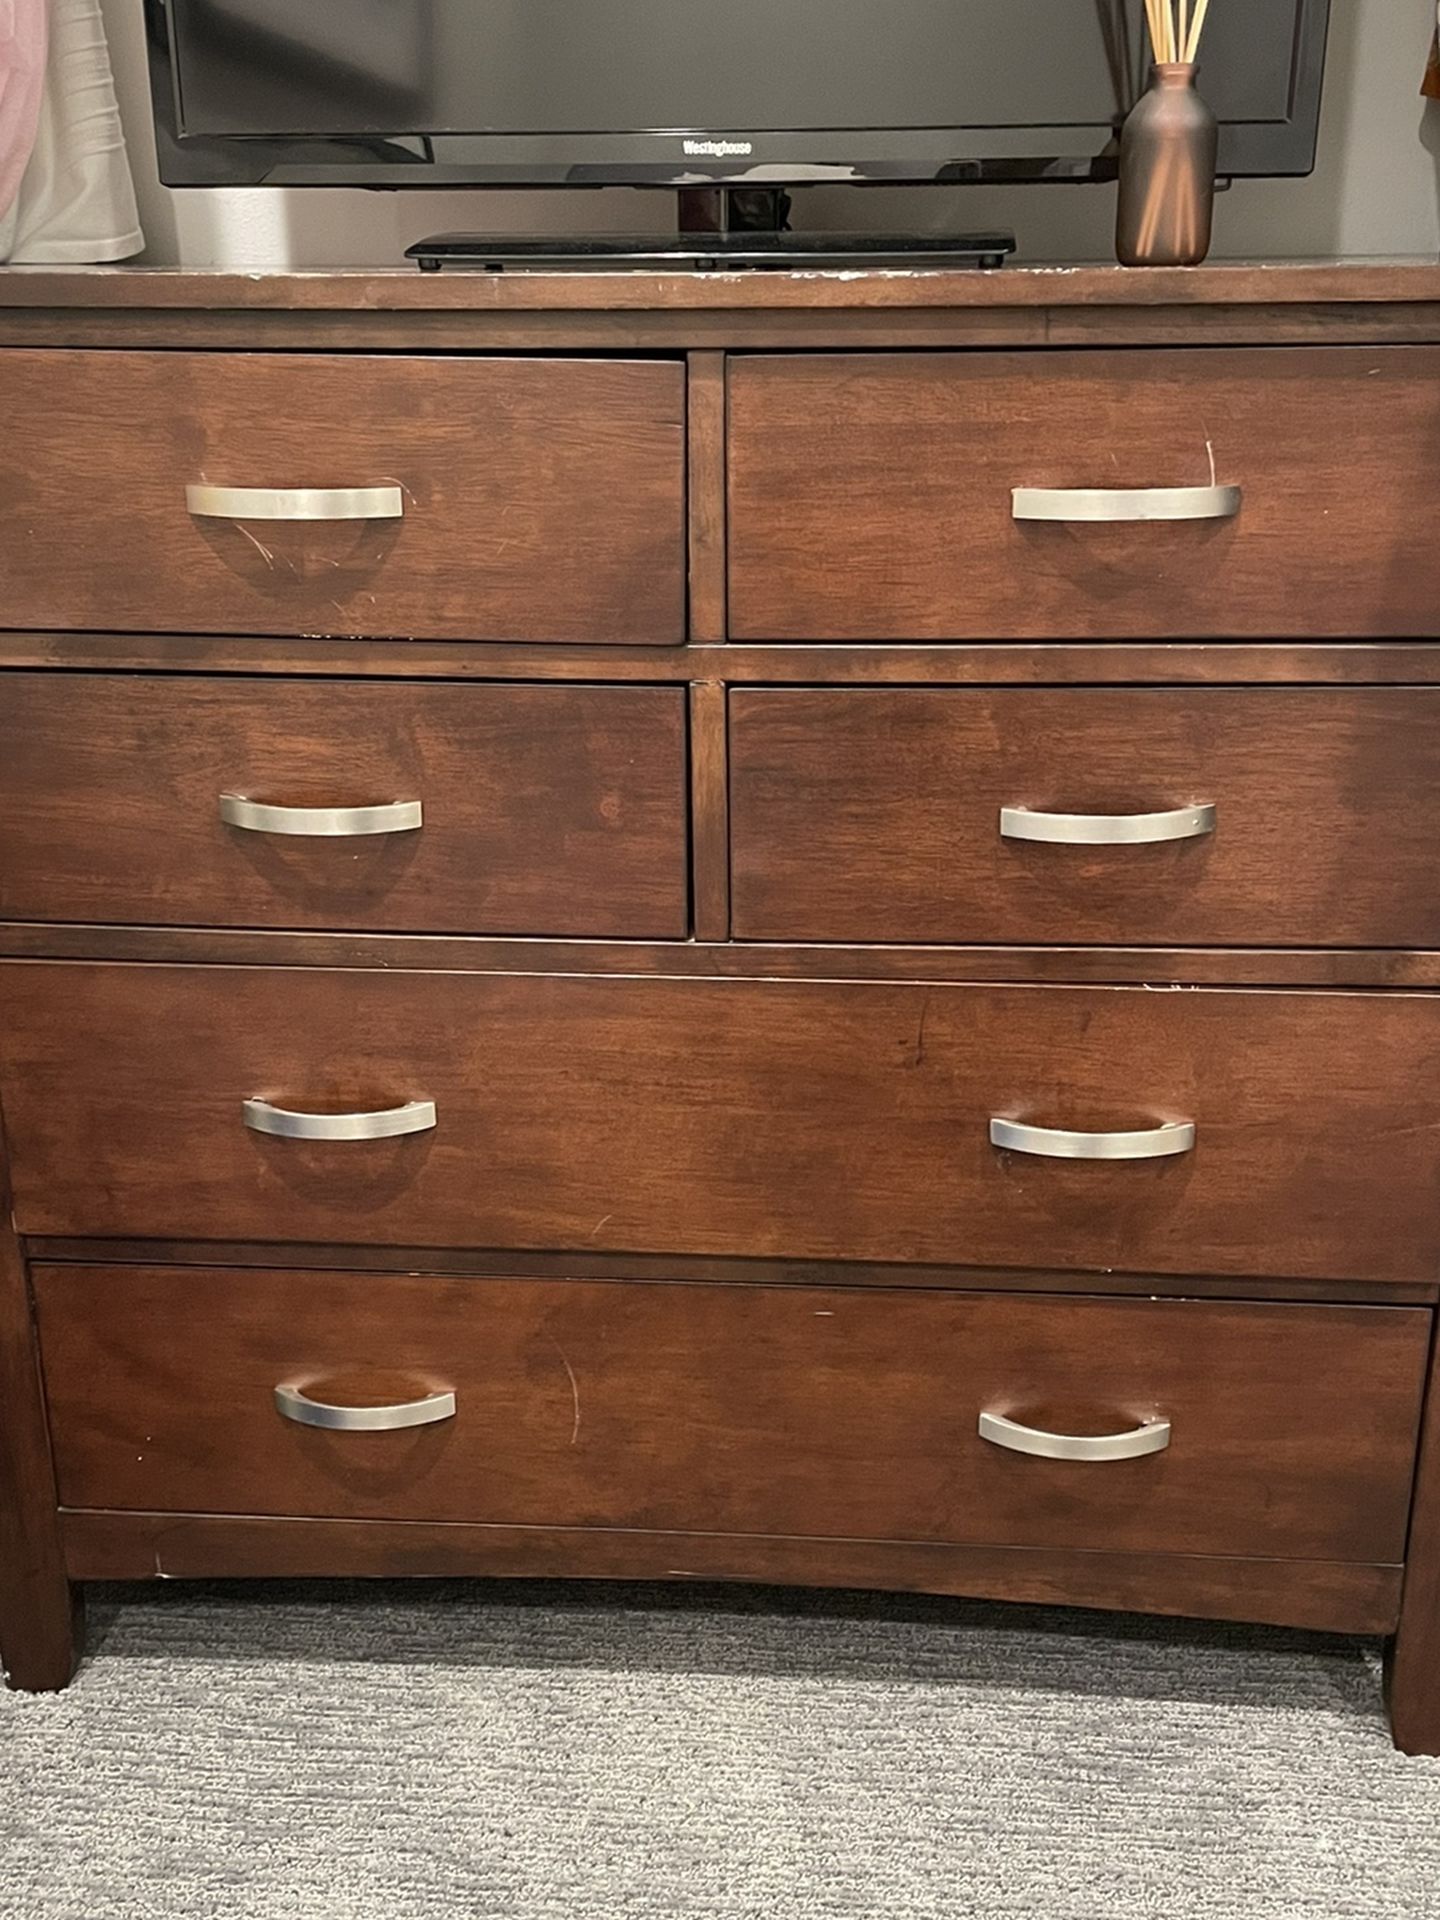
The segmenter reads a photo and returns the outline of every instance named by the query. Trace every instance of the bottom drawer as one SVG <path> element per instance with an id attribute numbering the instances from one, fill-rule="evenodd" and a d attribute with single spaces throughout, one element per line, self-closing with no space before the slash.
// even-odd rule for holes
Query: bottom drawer
<path id="1" fill-rule="evenodd" d="M 1424 1310 L 748 1286 L 39 1266 L 34 1281 L 62 1504 L 66 1507 L 575 1526 L 1385 1562 L 1401 1560 L 1430 1319 Z M 1142 1456 L 1083 1460 L 1037 1457 L 979 1437 L 981 1415 L 1083 1438 L 1169 1422 L 1169 1446 Z M 354 1409 L 427 1402 L 428 1423 L 356 1430 L 299 1423 L 320 1404 Z"/>

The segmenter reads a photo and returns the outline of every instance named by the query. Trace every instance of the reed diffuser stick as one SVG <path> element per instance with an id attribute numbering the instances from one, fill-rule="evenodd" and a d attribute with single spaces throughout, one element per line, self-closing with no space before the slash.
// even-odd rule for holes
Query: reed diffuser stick
<path id="1" fill-rule="evenodd" d="M 1158 63 L 1164 60 L 1164 31 L 1161 22 L 1161 7 L 1164 0 L 1144 0 L 1153 61 Z"/>
<path id="2" fill-rule="evenodd" d="M 1209 7 L 1210 0 L 1196 0 L 1195 11 L 1186 43 L 1184 56 L 1187 63 L 1194 64 L 1198 54 L 1201 37 Z"/>
<path id="3" fill-rule="evenodd" d="M 1156 64 L 1195 63 L 1211 0 L 1145 0 L 1145 9 L 1153 59 Z"/>

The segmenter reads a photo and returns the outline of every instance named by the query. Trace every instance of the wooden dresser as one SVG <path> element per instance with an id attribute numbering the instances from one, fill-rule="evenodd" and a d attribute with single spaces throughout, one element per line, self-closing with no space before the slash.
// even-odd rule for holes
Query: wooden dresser
<path id="1" fill-rule="evenodd" d="M 1393 1635 L 1391 1711 L 1402 1747 L 1440 1752 L 1440 1412 L 1425 1421 L 1440 1243 L 1440 266 L 692 278 L 10 272 L 0 275 L 0 1481 L 0 1649 L 14 1686 L 63 1686 L 81 1646 L 73 1597 L 86 1580 L 223 1575 L 461 1574 L 765 1580 L 979 1595 Z"/>

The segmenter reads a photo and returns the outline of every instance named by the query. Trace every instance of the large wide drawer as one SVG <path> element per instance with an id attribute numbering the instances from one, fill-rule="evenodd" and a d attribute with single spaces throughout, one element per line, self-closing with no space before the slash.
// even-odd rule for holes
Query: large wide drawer
<path id="1" fill-rule="evenodd" d="M 685 703 L 682 689 L 97 676 L 0 673 L 0 919 L 620 937 L 682 937 L 688 924 Z"/>
<path id="2" fill-rule="evenodd" d="M 1430 1319 L 1421 1311 L 717 1286 L 40 1266 L 34 1284 L 62 1503 L 71 1507 L 641 1528 L 1394 1563 L 1401 1560 Z M 1091 1443 L 1098 1458 L 1067 1459 L 1011 1450 L 1037 1442 L 1013 1428 Z M 1009 1423 L 981 1437 L 980 1416 Z"/>
<path id="3" fill-rule="evenodd" d="M 1440 631 L 1440 550 L 1418 505 L 1434 496 L 1440 428 L 1440 350 L 1424 347 L 741 356 L 729 372 L 730 632 L 741 640 L 938 640 L 942 639 L 1429 636 Z"/>
<path id="4" fill-rule="evenodd" d="M 512 358 L 9 350 L 0 361 L 0 525 L 0 625 L 21 628 L 611 642 L 679 642 L 685 630 L 684 371 L 681 363 Z"/>
<path id="5" fill-rule="evenodd" d="M 849 688 L 828 690 L 742 689 L 731 694 L 733 932 L 755 940 L 1422 947 L 1440 945 L 1440 892 L 1430 883 L 1440 834 L 1440 690 L 1014 690 Z"/>
<path id="6" fill-rule="evenodd" d="M 665 1252 L 1076 1270 L 1430 1281 L 1440 1255 L 1440 1000 L 1420 995 L 458 975 L 9 962 L 0 969 L 0 1075 L 17 1223 L 22 1233 Z"/>

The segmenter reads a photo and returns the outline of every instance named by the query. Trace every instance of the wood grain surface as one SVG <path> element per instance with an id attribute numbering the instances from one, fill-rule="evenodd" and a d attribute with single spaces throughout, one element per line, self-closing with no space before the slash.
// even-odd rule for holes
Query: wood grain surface
<path id="1" fill-rule="evenodd" d="M 943 289 L 931 288 L 935 302 L 887 308 L 831 302 L 820 306 L 564 307 L 549 311 L 512 307 L 405 308 L 403 319 L 374 308 L 177 307 L 0 305 L 0 347 L 227 352 L 379 353 L 393 350 L 399 326 L 409 353 L 623 356 L 770 352 L 886 351 L 1127 347 L 1242 347 L 1434 344 L 1440 340 L 1440 303 L 1406 299 L 1390 302 L 1175 304 L 966 305 L 950 303 Z"/>
<path id="2" fill-rule="evenodd" d="M 65 1506 L 604 1527 L 1382 1562 L 1401 1557 L 1430 1328 L 1425 1311 L 602 1283 L 39 1266 L 35 1299 Z M 978 1437 L 982 1411 L 1073 1434 L 1113 1433 L 1163 1418 L 1174 1426 L 1169 1449 L 1138 1460 L 1087 1464 L 1017 1455 Z M 343 1433 L 296 1426 L 275 1409 L 277 1384 L 341 1405 L 373 1406 L 448 1391 L 457 1399 L 452 1420 L 393 1433 Z"/>
<path id="3" fill-rule="evenodd" d="M 81 1510 L 62 1512 L 61 1525 L 70 1575 L 82 1580 L 144 1580 L 156 1578 L 474 1577 L 581 1578 L 594 1580 L 743 1581 L 935 1594 L 1263 1623 L 1349 1634 L 1381 1635 L 1394 1629 L 1402 1574 L 1399 1566 L 899 1543 L 626 1530 L 259 1518 Z"/>
<path id="4" fill-rule="evenodd" d="M 0 958 L 345 968 L 353 967 L 470 973 L 533 972 L 679 979 L 842 980 L 1016 984 L 1435 989 L 1440 986 L 1440 953 L 1434 950 L 1018 946 L 925 946 L 772 942 L 504 939 L 457 935 L 258 931 L 243 929 L 0 922 Z"/>
<path id="5" fill-rule="evenodd" d="M 184 1267 L 450 1275 L 470 1278 L 593 1279 L 621 1285 L 634 1281 L 692 1281 L 732 1286 L 832 1287 L 1091 1295 L 1351 1305 L 1433 1306 L 1440 1302 L 1440 1280 L 1392 1282 L 1116 1273 L 967 1267 L 955 1265 L 804 1261 L 738 1256 L 615 1253 L 611 1252 L 386 1246 L 345 1243 L 230 1242 L 51 1236 L 20 1240 L 25 1257 L 51 1265 Z"/>
<path id="6" fill-rule="evenodd" d="M 1398 1281 L 1433 1279 L 1440 1199 L 1431 1141 L 1440 1117 L 1440 1002 L 1426 996 L 339 972 L 8 963 L 0 971 L 0 1073 L 6 1092 L 17 1223 L 24 1234 L 554 1248 L 1085 1270 Z M 1188 1119 L 1199 1129 L 1193 1153 L 1131 1164 L 1038 1160 L 989 1145 L 991 1116 L 1054 1127 L 1121 1131 Z M 241 1124 L 248 1097 L 309 1109 L 367 1110 L 425 1097 L 439 1104 L 436 1131 L 393 1141 L 324 1144 L 260 1137 Z"/>
<path id="7" fill-rule="evenodd" d="M 1426 948 L 1440 945 L 1440 901 L 1427 882 L 1440 832 L 1440 691 L 937 691 L 735 689 L 730 695 L 735 936 L 770 941 L 978 942 Z M 1214 833 L 1168 844 L 1094 847 L 1030 843 L 1001 837 L 1002 808 L 1101 816 L 1154 813 L 1204 802 L 1218 809 Z"/>
<path id="8" fill-rule="evenodd" d="M 79 1593 L 69 1586 L 57 1521 L 57 1498 L 46 1407 L 27 1276 L 10 1220 L 3 1141 L 0 1137 L 0 1668 L 9 1686 L 30 1692 L 63 1689 L 75 1671 L 82 1650 L 83 1622 Z"/>
<path id="9" fill-rule="evenodd" d="M 723 642 L 726 632 L 726 405 L 727 355 L 711 350 L 689 355 L 687 399 L 688 447 L 688 482 L 687 505 L 690 548 L 690 638 L 701 643 Z"/>
<path id="10" fill-rule="evenodd" d="M 683 938 L 688 926 L 686 715 L 681 688 L 369 683 L 9 674 L 0 685 L 0 918 L 76 922 L 97 918 L 140 923 Z M 425 810 L 419 831 L 352 839 L 270 835 L 237 829 L 219 817 L 222 792 L 285 806 L 351 807 L 416 799 Z"/>
<path id="11" fill-rule="evenodd" d="M 161 268 L 0 268 L 0 306 L 65 309 L 351 311 L 413 314 L 424 310 L 517 311 L 838 308 L 878 309 L 892 315 L 913 306 L 998 307 L 1104 306 L 1125 310 L 1160 304 L 1199 308 L 1226 304 L 1440 303 L 1440 266 L 1429 256 L 1406 259 L 1212 263 L 1201 268 L 1154 268 L 1141 275 L 1113 266 L 1010 266 L 997 273 L 948 270 L 669 274 L 619 272 L 424 275 L 406 268 L 255 272 Z"/>
<path id="12" fill-rule="evenodd" d="M 1386 1679 L 1395 1745 L 1408 1754 L 1440 1757 L 1440 1348 L 1433 1353 L 1417 1467 L 1413 1513 L 1407 1548 L 1402 1607 L 1397 1634 L 1388 1651 Z"/>
<path id="13" fill-rule="evenodd" d="M 730 633 L 739 641 L 1432 637 L 1440 630 L 1440 558 L 1414 505 L 1431 485 L 1440 439 L 1440 349 L 1316 349 L 739 357 L 730 374 Z M 1088 526 L 1016 522 L 1012 489 L 1140 489 L 1202 487 L 1215 482 L 1244 489 L 1237 518 Z"/>
<path id="14" fill-rule="evenodd" d="M 0 628 L 0 669 L 257 674 L 327 678 L 495 679 L 688 683 L 700 679 L 732 684 L 973 686 L 1219 686 L 1440 684 L 1440 647 L 1422 641 L 1326 643 L 961 643 L 834 645 L 807 643 L 646 647 L 322 639 L 22 631 Z"/>
<path id="15" fill-rule="evenodd" d="M 12 627 L 674 644 L 685 636 L 685 373 L 681 363 L 521 359 L 13 351 L 0 355 L 0 414 L 8 428 L 0 468 L 0 509 L 9 533 L 0 551 L 0 607 Z M 239 488 L 363 488 L 398 483 L 406 508 L 400 520 L 289 523 L 196 518 L 186 510 L 187 484 Z"/>
<path id="16" fill-rule="evenodd" d="M 1425 510 L 1440 453 L 1440 267 L 1434 261 L 952 273 L 455 275 L 0 269 L 0 1086 L 19 1238 L 0 1195 L 0 1655 L 17 1685 L 63 1686 L 79 1646 L 68 1578 L 385 1574 L 802 1580 L 1389 1633 L 1396 1739 L 1440 1753 L 1433 1430 L 1405 1536 L 1440 1247 L 1440 914 L 1432 908 L 1440 561 Z M 405 847 L 256 842 L 219 826 L 219 790 L 301 806 L 392 799 L 420 779 L 427 827 Z M 1018 527 L 1011 487 L 1205 484 L 1245 488 L 1233 523 Z M 1220 810 L 1211 841 L 1101 854 L 1000 842 L 999 805 L 1148 811 L 1208 797 Z M 405 487 L 402 521 L 299 526 L 192 520 L 183 491 L 191 483 Z M 1088 1433 L 1168 1412 L 1175 1444 L 1152 1459 L 1081 1468 L 998 1453 L 974 1433 L 984 1404 Z M 282 1373 L 343 1398 L 457 1385 L 456 1421 L 402 1434 L 318 1434 L 281 1421 L 270 1396 Z M 990 1147 L 990 1115 L 1101 1131 L 1193 1118 L 1195 1151 L 1149 1164 L 1040 1161 Z M 257 1137 L 240 1120 L 247 1096 L 334 1111 L 435 1098 L 433 1134 L 330 1146 Z M 31 1317 L 34 1280 L 49 1366 L 46 1409 Z"/>
<path id="17" fill-rule="evenodd" d="M 691 815 L 693 839 L 693 916 L 696 939 L 724 943 L 730 936 L 730 867 L 729 774 L 726 690 L 717 682 L 696 682 L 690 690 Z"/>

